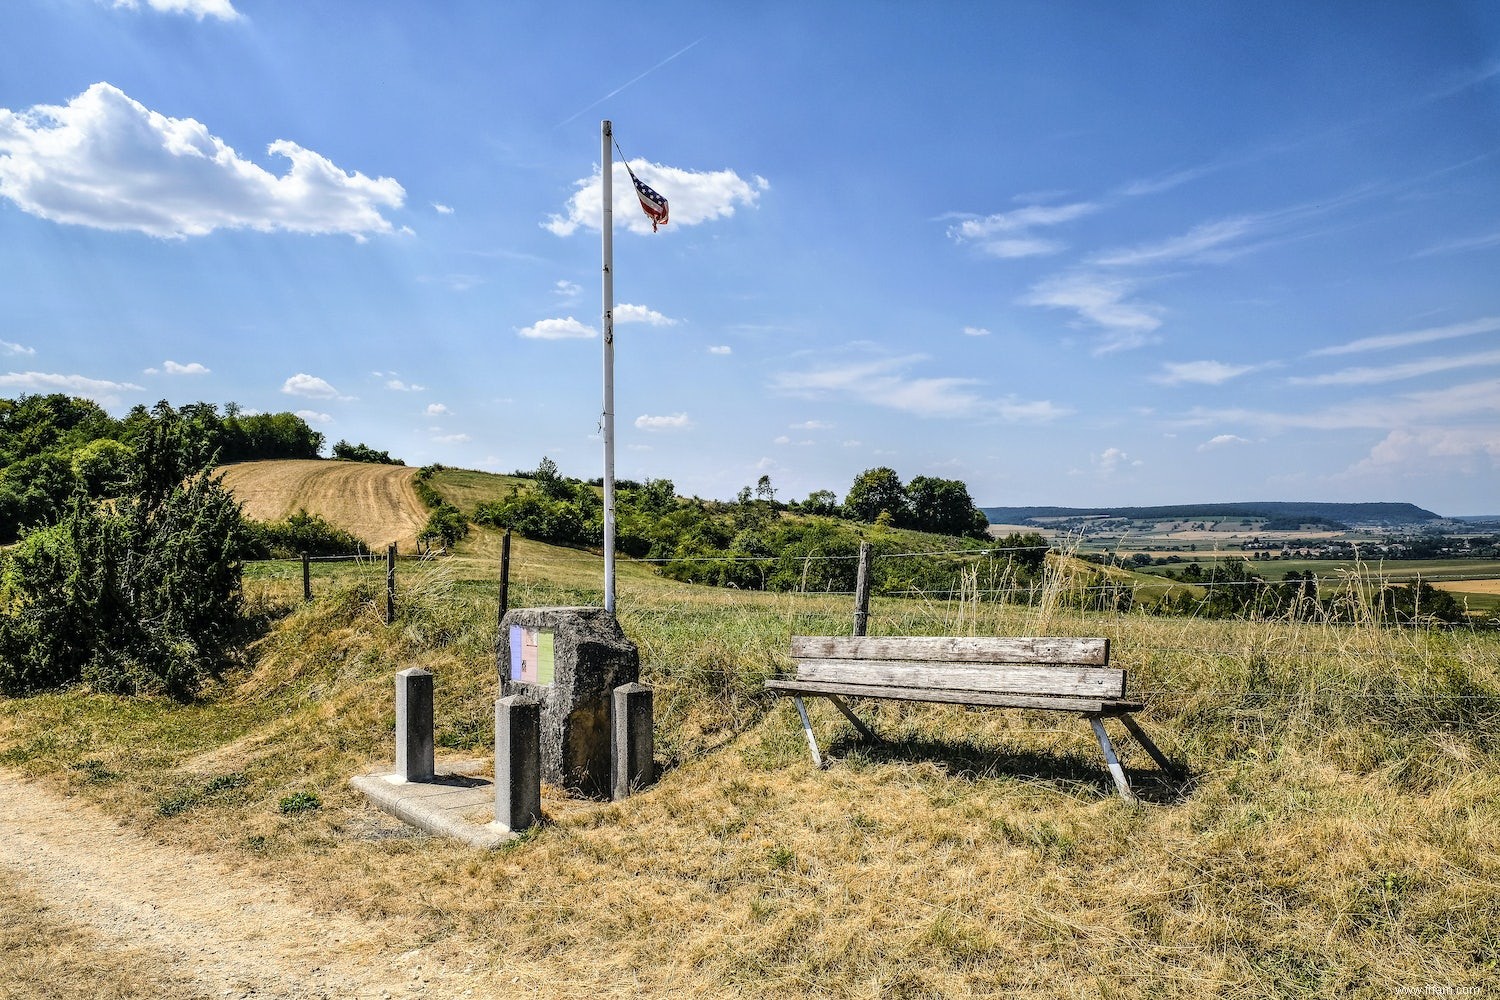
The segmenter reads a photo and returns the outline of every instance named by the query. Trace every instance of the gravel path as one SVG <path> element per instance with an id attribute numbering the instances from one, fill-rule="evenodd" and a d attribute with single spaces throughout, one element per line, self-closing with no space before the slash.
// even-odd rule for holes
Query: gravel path
<path id="1" fill-rule="evenodd" d="M 398 955 L 383 949 L 379 929 L 350 918 L 317 914 L 298 906 L 285 891 L 224 868 L 205 857 L 158 844 L 121 827 L 91 807 L 0 769 L 0 864 L 26 888 L 50 904 L 52 918 L 87 927 L 105 941 L 159 953 L 165 966 L 210 997 L 321 1000 L 467 995 L 474 984 L 461 973 L 446 976 L 439 960 L 418 950 Z M 47 995 L 44 983 L 37 985 L 36 997 Z"/>

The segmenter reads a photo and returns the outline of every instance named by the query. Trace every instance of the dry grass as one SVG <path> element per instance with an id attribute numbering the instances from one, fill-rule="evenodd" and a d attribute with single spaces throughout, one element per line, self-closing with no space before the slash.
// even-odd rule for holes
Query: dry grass
<path id="1" fill-rule="evenodd" d="M 82 927 L 0 869 L 0 962 L 0 998 L 7 1000 L 195 1000 L 202 995 L 187 980 L 165 970 L 165 957 L 142 948 L 118 948 L 96 933 Z"/>
<path id="2" fill-rule="evenodd" d="M 373 550 L 393 542 L 410 551 L 427 520 L 427 510 L 412 489 L 411 480 L 417 470 L 408 467 L 325 460 L 278 460 L 241 463 L 223 468 L 224 484 L 242 504 L 246 516 L 263 521 L 278 521 L 301 510 L 320 516 L 364 541 Z"/>
<path id="3" fill-rule="evenodd" d="M 406 572 L 399 623 L 381 624 L 379 582 L 355 576 L 288 615 L 258 649 L 254 666 L 191 706 L 78 692 L 0 703 L 0 759 L 89 798 L 160 839 L 215 853 L 295 890 L 310 905 L 385 923 L 415 941 L 437 942 L 507 971 L 519 993 L 614 996 L 967 997 L 1022 991 L 1056 997 L 1387 996 L 1398 990 L 1488 985 L 1500 969 L 1500 650 L 1494 635 L 1084 614 L 1057 597 L 1026 608 L 980 602 L 876 601 L 871 632 L 1106 635 L 1152 709 L 1143 720 L 1165 750 L 1194 771 L 1186 789 L 1139 779 L 1150 805 L 1118 801 L 1085 724 L 1061 715 L 886 704 L 870 710 L 886 743 L 864 745 L 833 711 L 815 707 L 814 722 L 839 762 L 828 772 L 812 772 L 793 711 L 765 697 L 759 680 L 784 666 L 788 636 L 847 631 L 848 599 L 701 591 L 621 565 L 620 615 L 657 690 L 659 754 L 670 767 L 652 791 L 615 805 L 546 798 L 547 825 L 509 849 L 489 855 L 441 842 L 366 837 L 365 807 L 344 781 L 391 755 L 391 672 L 418 660 L 438 674 L 439 746 L 467 751 L 487 746 L 493 670 L 495 536 L 480 534 L 461 558 Z M 598 602 L 596 559 L 517 541 L 513 605 Z M 314 816 L 283 817 L 275 803 L 300 789 L 315 789 L 325 804 Z M 301 581 L 267 576 L 251 584 L 270 603 L 290 599 Z M 1147 763 L 1125 740 L 1126 765 Z"/>

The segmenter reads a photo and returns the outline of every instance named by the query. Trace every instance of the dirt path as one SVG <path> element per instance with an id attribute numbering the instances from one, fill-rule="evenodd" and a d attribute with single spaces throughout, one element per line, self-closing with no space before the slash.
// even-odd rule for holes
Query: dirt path
<path id="1" fill-rule="evenodd" d="M 243 505 L 246 516 L 263 521 L 279 520 L 303 508 L 346 530 L 377 550 L 394 541 L 408 552 L 427 521 L 427 511 L 411 486 L 415 468 L 340 461 L 306 460 L 283 460 L 241 463 L 223 468 L 224 484 Z"/>
<path id="2" fill-rule="evenodd" d="M 163 973 L 191 987 L 183 995 L 330 1000 L 460 995 L 477 985 L 460 972 L 447 973 L 439 957 L 419 951 L 397 952 L 384 948 L 379 929 L 352 919 L 313 913 L 299 906 L 283 891 L 221 867 L 208 858 L 163 846 L 119 826 L 90 807 L 0 770 L 0 873 L 26 894 L 46 902 L 45 926 L 74 925 L 90 939 L 138 958 L 142 951 L 159 956 Z M 0 982 L 2 996 L 56 996 L 45 983 Z M 119 995 L 102 982 L 96 996 Z M 108 976 L 109 960 L 97 963 L 101 978 Z"/>

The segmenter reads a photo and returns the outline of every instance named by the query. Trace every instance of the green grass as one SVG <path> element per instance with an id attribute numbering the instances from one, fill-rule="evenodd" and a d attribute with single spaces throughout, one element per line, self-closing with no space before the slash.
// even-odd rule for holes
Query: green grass
<path id="1" fill-rule="evenodd" d="M 620 564 L 620 617 L 656 693 L 658 758 L 669 766 L 655 788 L 618 804 L 544 797 L 547 824 L 507 851 L 486 855 L 446 842 L 362 838 L 363 804 L 346 780 L 392 758 L 392 673 L 415 662 L 436 673 L 439 747 L 486 753 L 493 699 L 497 533 L 479 530 L 449 559 L 400 564 L 397 623 L 383 624 L 383 574 L 350 564 L 319 566 L 315 602 L 301 603 L 301 577 L 258 567 L 246 584 L 252 600 L 280 615 L 245 667 L 188 705 L 71 691 L 0 702 L 0 762 L 98 804 L 163 841 L 187 846 L 295 891 L 311 906 L 391 925 L 405 940 L 441 943 L 512 981 L 576 995 L 857 997 L 914 996 L 1388 996 L 1404 987 L 1489 985 L 1500 967 L 1500 635 L 1084 613 L 1047 600 L 1029 608 L 966 600 L 876 598 L 870 631 L 877 634 L 1102 635 L 1149 709 L 1141 719 L 1165 751 L 1193 772 L 1183 789 L 1157 782 L 1139 749 L 1123 738 L 1120 750 L 1150 804 L 1130 807 L 1115 796 L 1086 723 L 1061 715 L 880 703 L 861 707 L 885 741 L 866 745 L 828 705 L 812 704 L 813 722 L 836 764 L 812 771 L 794 711 L 766 695 L 761 679 L 786 667 L 789 636 L 847 632 L 849 598 L 705 590 L 658 578 L 646 565 Z M 599 556 L 514 540 L 514 606 L 599 602 Z"/>
<path id="2" fill-rule="evenodd" d="M 445 468 L 434 474 L 430 482 L 433 487 L 444 499 L 458 507 L 467 514 L 471 514 L 480 503 L 501 499 L 513 487 L 525 488 L 531 481 L 508 476 L 469 470 Z"/>

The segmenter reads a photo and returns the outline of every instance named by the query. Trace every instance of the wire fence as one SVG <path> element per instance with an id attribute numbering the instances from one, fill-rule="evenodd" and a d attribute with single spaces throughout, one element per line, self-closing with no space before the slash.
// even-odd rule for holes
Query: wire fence
<path id="1" fill-rule="evenodd" d="M 1210 698 L 1231 710 L 1258 710 L 1289 697 L 1316 704 L 1339 700 L 1472 705 L 1488 715 L 1500 712 L 1500 695 L 1484 690 L 1456 690 L 1417 682 L 1434 661 L 1431 647 L 1415 637 L 1449 634 L 1449 626 L 1430 621 L 1393 627 L 1370 622 L 1296 621 L 1286 618 L 1228 618 L 1181 614 L 1149 618 L 1155 625 L 1142 629 L 1143 613 L 1082 601 L 1059 601 L 1059 596 L 1116 593 L 1129 587 L 1119 582 L 1081 583 L 1054 578 L 1009 586 L 979 587 L 970 582 L 950 589 L 893 588 L 876 594 L 874 608 L 866 607 L 864 625 L 873 634 L 927 634 L 935 628 L 950 634 L 1002 634 L 1016 626 L 1034 631 L 1007 634 L 1087 634 L 1111 638 L 1116 662 L 1134 671 L 1145 667 L 1146 686 L 1131 693 L 1142 698 Z M 859 629 L 858 591 L 834 590 L 768 594 L 725 588 L 701 593 L 680 604 L 659 600 L 621 604 L 621 622 L 642 636 L 668 633 L 690 621 L 688 632 L 712 647 L 736 641 L 735 618 L 764 633 L 753 636 L 750 673 L 784 668 L 789 661 L 785 648 L 760 646 L 770 637 L 794 634 L 844 634 Z M 312 599 L 309 573 L 313 564 L 358 563 L 387 570 L 387 622 L 394 620 L 396 604 L 395 552 L 363 553 L 265 561 L 303 565 L 305 598 Z M 1173 687 L 1169 679 L 1183 664 L 1211 660 L 1224 664 L 1243 683 Z M 1357 686 L 1338 682 L 1341 675 L 1326 675 L 1312 688 L 1300 688 L 1297 670 L 1311 676 L 1333 656 L 1354 655 L 1362 667 Z M 725 685 L 743 684 L 747 674 L 744 656 L 730 653 L 722 663 L 697 659 L 690 668 L 694 676 L 721 678 Z M 990 551 L 960 550 L 867 553 L 868 564 L 941 555 L 990 556 Z M 1353 580 L 1361 587 L 1397 582 L 1386 573 L 1334 574 L 1342 586 Z M 1204 581 L 1204 585 L 1266 588 L 1304 586 L 1304 581 L 1251 581 Z M 508 561 L 501 562 L 498 581 L 467 581 L 485 587 L 498 584 L 502 617 L 509 585 Z M 554 597 L 555 584 L 528 580 L 528 599 Z M 858 562 L 860 554 L 798 557 Z M 1282 687 L 1255 680 L 1269 666 Z M 742 556 L 743 561 L 776 562 L 781 556 Z M 1491 579 L 1487 576 L 1452 573 L 1451 580 Z M 405 561 L 431 561 L 435 553 L 405 556 Z M 1224 625 L 1226 632 L 1203 632 L 1203 624 Z M 570 603 L 577 603 L 576 588 L 563 588 Z M 1244 625 L 1264 625 L 1265 632 L 1245 631 Z M 1181 621 L 1184 631 L 1173 635 L 1172 622 Z M 662 560 L 632 560 L 654 566 Z"/>

